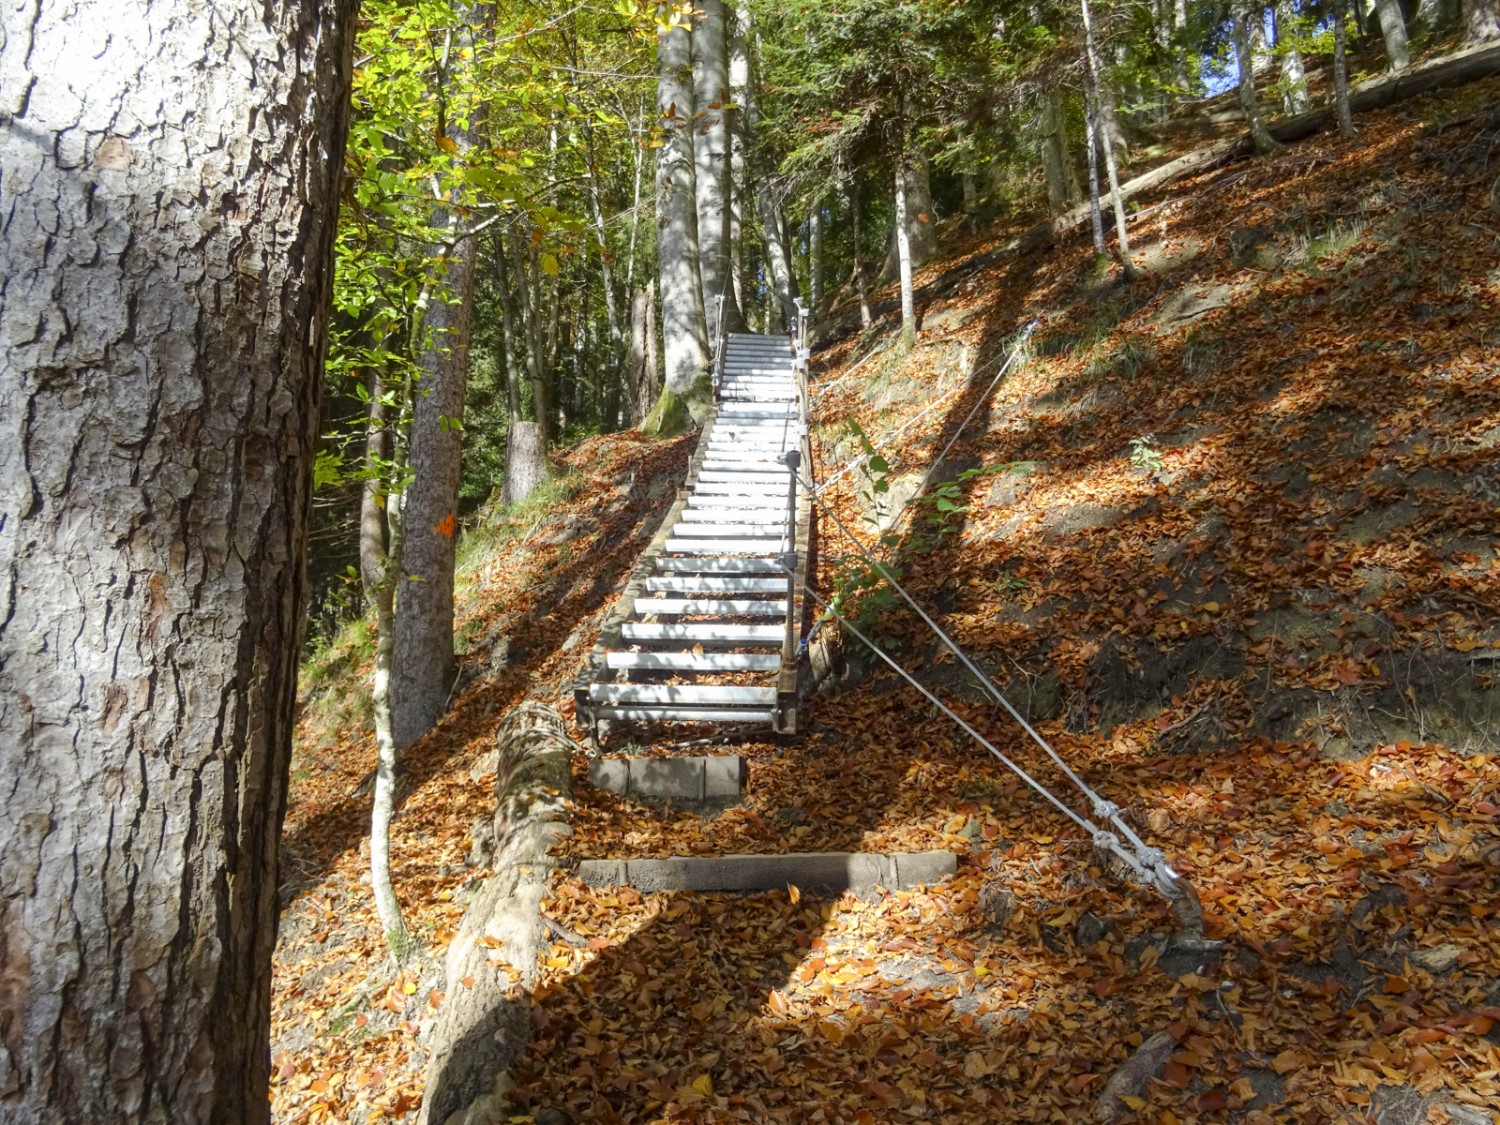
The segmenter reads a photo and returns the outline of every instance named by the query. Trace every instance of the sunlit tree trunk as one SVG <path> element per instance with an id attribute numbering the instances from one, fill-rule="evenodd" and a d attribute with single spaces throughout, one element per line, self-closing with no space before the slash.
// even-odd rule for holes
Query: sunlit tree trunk
<path id="1" fill-rule="evenodd" d="M 393 737 L 399 750 L 428 732 L 445 710 L 454 685 L 454 587 L 457 508 L 461 474 L 462 422 L 468 374 L 478 239 L 464 227 L 473 225 L 459 188 L 454 187 L 435 209 L 431 225 L 449 236 L 435 251 L 444 268 L 442 283 L 426 306 L 418 365 L 422 377 L 411 399 L 409 446 L 410 482 L 403 495 L 404 549 L 392 553 L 399 561 L 402 580 L 397 593 L 393 677 Z M 457 11 L 462 25 L 452 38 L 440 79 L 450 97 L 462 86 L 462 46 L 478 49 L 492 15 L 489 4 L 467 3 Z M 455 160 L 461 165 L 479 143 L 477 109 L 456 115 L 464 123 L 450 123 L 446 134 Z"/>
<path id="2" fill-rule="evenodd" d="M 1104 83 L 1099 55 L 1093 34 L 1089 0 L 1079 0 L 1084 32 L 1087 77 L 1095 110 L 1095 139 L 1104 142 L 1099 145 L 1107 175 L 1116 226 L 1116 235 L 1120 262 L 1126 279 L 1134 281 L 1138 275 L 1131 257 L 1125 213 L 1120 188 L 1113 145 L 1097 124 L 1101 108 L 1105 103 L 1103 95 Z"/>
<path id="3" fill-rule="evenodd" d="M 910 180 L 906 142 L 906 125 L 900 107 L 901 100 L 898 94 L 897 145 L 894 175 L 894 236 L 896 248 L 902 318 L 900 345 L 903 351 L 911 350 L 916 338 L 916 322 L 914 298 L 912 250 L 908 209 L 908 188 Z"/>
<path id="4" fill-rule="evenodd" d="M 810 308 L 815 314 L 823 297 L 823 287 L 822 283 L 823 271 L 824 236 L 823 231 L 823 200 L 821 196 L 812 203 L 808 220 L 808 278 Z"/>
<path id="5" fill-rule="evenodd" d="M 905 192 L 907 212 L 906 229 L 912 266 L 918 268 L 934 259 L 938 252 L 934 208 L 931 189 L 929 165 L 925 155 L 913 147 L 909 134 L 906 139 L 906 161 Z M 885 268 L 885 277 L 895 276 L 898 271 L 898 248 L 893 227 Z"/>
<path id="6" fill-rule="evenodd" d="M 661 286 L 665 376 L 661 394 L 641 427 L 650 435 L 680 434 L 706 418 L 712 396 L 708 372 L 708 342 L 699 261 L 693 144 L 693 97 L 687 80 L 690 74 L 689 37 L 686 27 L 676 26 L 661 30 L 658 41 L 658 100 L 664 136 L 658 152 L 657 193 L 657 236 Z"/>
<path id="7" fill-rule="evenodd" d="M 1094 100 L 1086 88 L 1084 97 L 1085 107 L 1085 123 L 1089 186 L 1089 204 L 1092 242 L 1096 255 L 1104 256 L 1109 253 L 1103 225 L 1098 155 L 1101 145 Z"/>
<path id="8" fill-rule="evenodd" d="M 790 250 L 785 236 L 781 205 L 772 184 L 768 168 L 757 143 L 758 111 L 757 75 L 753 56 L 747 55 L 748 79 L 742 100 L 747 159 L 757 213 L 761 223 L 766 268 L 772 296 L 782 325 L 789 324 L 794 310 L 792 302 L 798 294 Z M 742 1 L 737 8 L 737 18 L 748 48 L 753 38 L 750 7 Z"/>
<path id="9" fill-rule="evenodd" d="M 1285 88 L 1285 107 L 1288 113 L 1295 114 L 1305 111 L 1308 106 L 1308 92 L 1303 55 L 1296 45 L 1294 26 L 1295 18 L 1291 0 L 1276 0 L 1276 23 L 1278 35 L 1278 47 L 1282 56 L 1282 82 Z"/>
<path id="10" fill-rule="evenodd" d="M 1255 151 L 1262 154 L 1274 151 L 1280 147 L 1270 134 L 1262 118 L 1255 89 L 1251 29 L 1256 9 L 1250 0 L 1232 0 L 1232 33 L 1239 73 L 1238 87 L 1241 104 L 1246 117 Z"/>
<path id="11" fill-rule="evenodd" d="M 697 0 L 701 15 L 692 32 L 694 99 L 697 120 L 693 141 L 698 222 L 700 267 L 705 311 L 712 318 L 719 295 L 726 296 L 724 318 L 727 331 L 742 332 L 744 325 L 732 283 L 733 247 L 731 149 L 727 104 L 731 102 L 728 63 L 728 37 L 723 0 Z"/>
<path id="12" fill-rule="evenodd" d="M 381 481 L 381 464 L 389 455 L 385 383 L 378 372 L 372 373 L 366 435 L 365 476 L 361 492 L 359 552 L 362 589 L 371 591 L 379 580 L 386 552 L 385 490 Z"/>
<path id="13" fill-rule="evenodd" d="M 289 0 L 285 3 L 75 0 L 66 4 L 12 3 L 0 21 L 0 738 L 0 1114 L 7 1125 L 255 1123 L 268 1120 L 270 980 L 278 917 L 279 853 L 307 588 L 305 561 L 351 65 L 354 5 L 343 0 Z"/>
<path id="14" fill-rule="evenodd" d="M 1460 13 L 1460 21 L 1466 46 L 1492 42 L 1500 38 L 1500 0 L 1461 0 Z"/>
<path id="15" fill-rule="evenodd" d="M 1408 37 L 1400 0 L 1375 0 L 1375 6 L 1385 45 L 1390 71 L 1399 72 L 1407 68 L 1409 61 Z"/>

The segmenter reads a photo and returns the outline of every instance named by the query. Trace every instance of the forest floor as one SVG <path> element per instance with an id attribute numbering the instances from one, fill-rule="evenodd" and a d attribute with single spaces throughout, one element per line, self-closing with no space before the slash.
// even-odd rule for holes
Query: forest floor
<path id="1" fill-rule="evenodd" d="M 1119 804 L 1198 890 L 1220 959 L 1184 959 L 1164 943 L 1174 924 L 1166 902 L 1098 865 L 1085 838 L 890 673 L 876 671 L 808 704 L 803 734 L 734 747 L 751 762 L 744 803 L 716 814 L 639 805 L 589 787 L 579 747 L 571 838 L 545 906 L 562 929 L 532 995 L 534 1042 L 513 1076 L 516 1119 L 558 1122 L 1066 1122 L 1092 1119 L 1106 1079 L 1162 1031 L 1170 1045 L 1119 1106 L 1124 1119 L 1155 1121 L 1458 1123 L 1500 1121 L 1500 560 L 1500 199 L 1500 79 L 1363 117 L 1354 142 L 1325 136 L 1170 187 L 1131 226 L 1144 279 L 1127 287 L 1099 269 L 1085 235 L 1019 261 L 986 255 L 1015 231 L 1004 223 L 962 236 L 918 280 L 930 283 L 972 261 L 972 275 L 925 294 L 920 345 L 900 361 L 879 354 L 843 383 L 839 376 L 887 338 L 890 322 L 814 353 L 821 478 L 859 451 L 854 422 L 891 460 L 890 495 L 923 470 L 985 390 L 1022 326 L 1037 317 L 1037 332 L 916 506 L 892 555 L 906 582 L 1083 775 Z M 388 964 L 366 886 L 368 630 L 353 627 L 308 665 L 286 838 L 284 913 L 275 984 L 273 1108 L 278 1122 L 401 1120 L 420 1104 L 424 1033 L 443 1000 L 442 955 L 464 909 L 470 826 L 493 811 L 486 760 L 498 716 L 525 696 L 562 705 L 607 606 L 670 501 L 692 446 L 614 435 L 559 454 L 560 480 L 523 512 L 483 514 L 464 547 L 464 672 L 449 715 L 408 753 L 392 847 L 397 887 L 422 951 L 401 969 Z M 738 897 L 590 889 L 567 872 L 573 858 L 928 847 L 959 852 L 959 875 L 941 886 L 862 901 L 780 892 Z M 834 529 L 823 527 L 820 576 L 912 671 L 1001 749 L 1057 783 L 1016 727 L 899 607 L 865 593 Z M 868 475 L 853 472 L 826 494 L 851 527 L 879 515 Z M 687 731 L 634 732 L 634 753 L 672 754 Z M 886 449 L 881 437 L 950 390 L 945 405 Z"/>

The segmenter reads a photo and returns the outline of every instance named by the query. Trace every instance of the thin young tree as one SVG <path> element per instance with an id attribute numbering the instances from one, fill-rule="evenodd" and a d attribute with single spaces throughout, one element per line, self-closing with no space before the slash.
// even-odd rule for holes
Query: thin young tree
<path id="1" fill-rule="evenodd" d="M 1254 56 L 1252 45 L 1252 29 L 1258 8 L 1252 0 L 1231 0 L 1231 31 L 1239 75 L 1238 88 L 1242 108 L 1246 118 L 1255 152 L 1265 154 L 1275 151 L 1281 147 L 1271 135 L 1264 122 L 1255 89 Z"/>
<path id="2" fill-rule="evenodd" d="M 264 1122 L 268 1115 L 270 979 L 278 910 L 278 863 L 307 585 L 304 560 L 317 440 L 333 242 L 349 95 L 352 1 L 141 0 L 124 17 L 116 3 L 81 0 L 8 9 L 0 39 L 0 292 L 0 792 L 0 1115 L 8 1124 Z"/>
<path id="3" fill-rule="evenodd" d="M 1355 135 L 1350 105 L 1347 60 L 1347 23 L 1348 17 L 1347 0 L 1333 0 L 1334 47 L 1333 60 L 1333 80 L 1337 123 L 1339 135 L 1347 140 Z"/>
<path id="4" fill-rule="evenodd" d="M 1093 143 L 1099 147 L 1106 170 L 1115 220 L 1118 255 L 1125 278 L 1129 281 L 1137 280 L 1138 274 L 1131 257 L 1125 213 L 1116 164 L 1114 146 L 1100 124 L 1104 103 L 1103 91 L 1105 80 L 1103 75 L 1100 54 L 1094 36 L 1089 0 L 1080 0 L 1081 19 L 1084 32 L 1085 66 L 1089 97 L 1092 104 L 1094 127 L 1091 131 Z"/>

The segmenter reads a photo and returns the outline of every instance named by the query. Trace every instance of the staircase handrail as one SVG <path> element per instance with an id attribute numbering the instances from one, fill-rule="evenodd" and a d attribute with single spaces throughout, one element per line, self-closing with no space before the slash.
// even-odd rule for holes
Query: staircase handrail
<path id="1" fill-rule="evenodd" d="M 712 394 L 716 400 L 719 395 L 724 373 L 725 354 L 727 349 L 726 311 L 728 287 L 731 279 L 725 277 L 724 290 L 715 297 L 716 309 L 716 326 L 714 355 L 711 373 Z"/>

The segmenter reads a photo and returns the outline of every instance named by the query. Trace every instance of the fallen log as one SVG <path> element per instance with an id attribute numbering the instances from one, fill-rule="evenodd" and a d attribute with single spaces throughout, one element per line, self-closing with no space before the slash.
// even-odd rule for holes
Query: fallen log
<path id="1" fill-rule="evenodd" d="M 569 832 L 565 810 L 570 791 L 570 760 L 574 748 L 555 709 L 527 701 L 509 712 L 498 728 L 494 791 L 497 805 L 488 830 L 493 834 L 491 846 L 476 849 L 491 854 L 492 874 L 478 890 L 447 953 L 445 998 L 431 1035 L 420 1125 L 467 1125 L 506 1120 L 507 1073 L 525 1049 L 531 1029 L 531 1002 L 523 987 L 536 979 L 537 955 L 548 947 L 549 928 L 539 909 L 553 862 L 548 851 Z"/>

